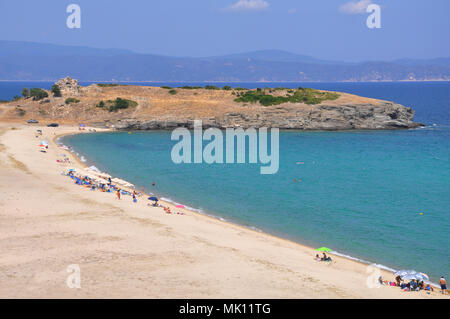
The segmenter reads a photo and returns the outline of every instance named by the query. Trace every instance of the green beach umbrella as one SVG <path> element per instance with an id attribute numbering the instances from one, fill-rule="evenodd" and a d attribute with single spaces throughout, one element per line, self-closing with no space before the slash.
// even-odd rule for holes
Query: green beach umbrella
<path id="1" fill-rule="evenodd" d="M 331 249 L 330 249 L 326 247 L 321 247 L 317 249 L 316 250 L 316 251 L 325 252 L 331 252 Z"/>

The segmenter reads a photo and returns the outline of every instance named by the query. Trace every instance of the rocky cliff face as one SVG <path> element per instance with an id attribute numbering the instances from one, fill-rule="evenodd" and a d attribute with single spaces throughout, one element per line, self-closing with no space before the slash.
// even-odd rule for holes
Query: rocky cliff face
<path id="1" fill-rule="evenodd" d="M 262 127 L 286 129 L 311 130 L 391 129 L 402 129 L 419 127 L 422 124 L 413 122 L 414 110 L 388 101 L 380 105 L 366 104 L 342 105 L 320 105 L 307 110 L 284 105 L 273 108 L 268 108 L 258 113 L 248 112 L 236 112 L 226 113 L 216 117 L 194 118 L 185 118 L 153 119 L 149 120 L 133 118 L 123 119 L 108 122 L 107 126 L 125 130 L 146 130 L 169 129 L 180 127 L 193 128 L 193 120 L 203 120 L 203 128 L 210 127 L 224 128 L 233 127 L 239 127 L 246 128 L 253 127 L 257 128 Z"/>
<path id="2" fill-rule="evenodd" d="M 284 129 L 317 130 L 387 129 L 399 129 L 412 128 L 422 125 L 414 122 L 414 110 L 392 102 L 366 98 L 345 93 L 338 93 L 339 97 L 334 100 L 327 100 L 315 105 L 309 105 L 301 103 L 287 103 L 269 106 L 263 106 L 258 103 L 250 103 L 234 102 L 238 91 L 228 90 L 186 89 L 178 88 L 171 95 L 168 89 L 153 87 L 120 85 L 106 86 L 93 85 L 86 87 L 80 86 L 76 80 L 66 78 L 56 82 L 60 87 L 63 96 L 59 98 L 51 96 L 49 91 L 49 98 L 43 101 L 32 101 L 32 99 L 22 99 L 9 104 L 9 110 L 2 117 L 13 120 L 34 118 L 42 121 L 75 124 L 83 123 L 101 127 L 107 127 L 125 130 L 140 130 L 171 129 L 177 127 L 192 128 L 194 120 L 203 120 L 203 127 L 214 127 L 221 128 L 236 127 L 249 128 L 270 127 Z M 100 101 L 113 101 L 118 97 L 135 101 L 137 106 L 111 112 L 106 108 L 97 107 Z M 77 102 L 66 104 L 67 97 L 76 97 Z M 287 94 L 279 90 L 271 94 Z"/>

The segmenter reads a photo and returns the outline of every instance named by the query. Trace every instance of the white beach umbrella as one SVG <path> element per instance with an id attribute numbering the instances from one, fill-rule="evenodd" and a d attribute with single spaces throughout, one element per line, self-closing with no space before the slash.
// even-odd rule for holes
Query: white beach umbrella
<path id="1" fill-rule="evenodd" d="M 418 272 L 414 270 L 399 270 L 394 273 L 395 276 L 399 276 L 401 277 L 412 274 L 416 274 Z"/>

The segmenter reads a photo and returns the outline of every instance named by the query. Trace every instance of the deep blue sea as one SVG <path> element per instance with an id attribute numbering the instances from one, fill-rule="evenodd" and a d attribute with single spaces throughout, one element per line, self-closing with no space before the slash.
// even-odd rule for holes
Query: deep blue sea
<path id="1" fill-rule="evenodd" d="M 308 87 L 347 92 L 369 97 L 390 100 L 413 108 L 416 112 L 415 120 L 427 124 L 425 128 L 411 130 L 381 131 L 317 132 L 285 131 L 280 133 L 280 168 L 276 175 L 259 175 L 259 164 L 184 164 L 176 165 L 170 160 L 171 148 L 176 142 L 170 140 L 170 132 L 137 132 L 86 134 L 66 137 L 63 142 L 71 146 L 97 167 L 158 195 L 200 210 L 205 213 L 315 247 L 326 246 L 340 253 L 396 269 L 409 268 L 428 273 L 435 283 L 441 275 L 450 276 L 450 82 L 405 83 L 232 83 L 228 85 L 247 87 Z M 0 99 L 12 98 L 25 86 L 50 87 L 51 83 L 0 83 Z M 187 83 L 164 83 L 164 85 L 181 86 Z"/>

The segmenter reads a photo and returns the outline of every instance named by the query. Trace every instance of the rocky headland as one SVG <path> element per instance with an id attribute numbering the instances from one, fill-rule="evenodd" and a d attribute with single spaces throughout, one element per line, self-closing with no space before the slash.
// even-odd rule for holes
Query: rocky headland
<path id="1" fill-rule="evenodd" d="M 0 105 L 0 120 L 12 121 L 35 119 L 44 123 L 56 122 L 62 124 L 74 124 L 83 123 L 98 127 L 106 127 L 127 130 L 142 130 L 171 129 L 177 127 L 193 128 L 193 120 L 203 120 L 203 127 L 227 128 L 232 127 L 276 127 L 282 129 L 317 130 L 406 129 L 423 125 L 414 121 L 414 112 L 411 108 L 392 102 L 362 97 L 340 92 L 329 92 L 307 89 L 289 89 L 285 88 L 249 90 L 240 88 L 194 87 L 175 88 L 113 84 L 94 84 L 87 86 L 80 86 L 77 80 L 67 77 L 55 83 L 61 93 L 55 94 L 53 90 L 45 90 L 47 97 L 40 97 L 25 96 Z M 251 99 L 263 97 L 259 102 Z"/>

